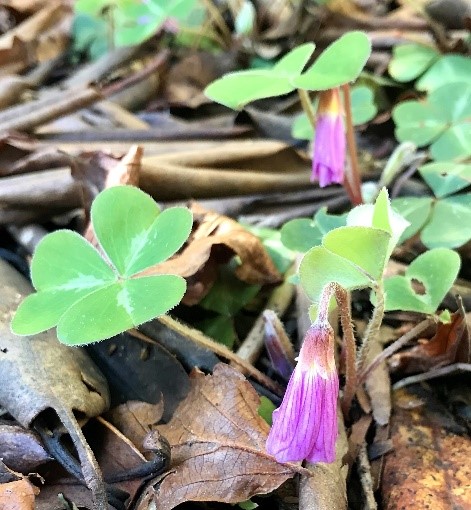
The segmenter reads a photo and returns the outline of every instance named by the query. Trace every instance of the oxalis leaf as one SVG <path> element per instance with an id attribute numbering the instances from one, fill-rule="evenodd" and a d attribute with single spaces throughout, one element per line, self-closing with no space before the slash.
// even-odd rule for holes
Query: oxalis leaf
<path id="1" fill-rule="evenodd" d="M 326 48 L 308 70 L 297 78 L 293 80 L 293 84 L 299 88 L 309 90 L 325 90 L 339 86 L 355 80 L 362 70 L 371 52 L 371 43 L 368 37 L 365 33 L 358 31 L 353 31 L 345 34 Z"/>
<path id="2" fill-rule="evenodd" d="M 315 49 L 315 44 L 307 43 L 294 49 L 286 55 L 271 69 L 239 71 L 227 74 L 209 85 L 204 92 L 207 97 L 230 108 L 241 109 L 247 104 L 255 100 L 277 96 L 292 92 L 295 88 L 291 82 L 293 78 L 299 76 Z"/>
<path id="3" fill-rule="evenodd" d="M 435 248 L 424 253 L 415 259 L 407 269 L 404 276 L 393 276 L 385 281 L 386 302 L 385 307 L 386 311 L 399 310 L 421 312 L 430 314 L 435 312 L 446 294 L 456 279 L 460 266 L 460 256 L 455 252 L 446 248 Z M 417 290 L 413 289 L 415 283 Z"/>
<path id="4" fill-rule="evenodd" d="M 140 272 L 167 259 L 181 247 L 189 235 L 192 225 L 192 215 L 188 209 L 179 207 L 168 209 L 161 213 L 159 208 L 152 198 L 140 190 L 130 186 L 119 186 L 107 189 L 98 195 L 92 205 L 91 216 L 94 230 L 107 261 L 100 254 L 95 248 L 79 235 L 71 231 L 63 230 L 48 235 L 39 243 L 31 264 L 31 278 L 37 293 L 29 296 L 21 303 L 12 321 L 12 331 L 19 335 L 35 334 L 57 325 L 57 333 L 60 341 L 70 345 L 84 344 L 108 338 L 165 313 L 176 305 L 184 295 L 186 284 L 183 278 L 175 275 L 138 276 Z"/>

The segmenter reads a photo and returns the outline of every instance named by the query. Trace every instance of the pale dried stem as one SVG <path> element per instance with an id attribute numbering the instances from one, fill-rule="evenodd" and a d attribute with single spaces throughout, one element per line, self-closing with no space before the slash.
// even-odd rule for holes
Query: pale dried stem
<path id="1" fill-rule="evenodd" d="M 427 318 L 398 339 L 385 349 L 377 356 L 373 359 L 371 363 L 359 372 L 358 379 L 358 384 L 360 385 L 364 383 L 369 375 L 385 360 L 423 332 L 431 326 L 436 321 L 432 318 Z"/>
<path id="2" fill-rule="evenodd" d="M 374 487 L 373 480 L 371 474 L 371 468 L 367 452 L 366 443 L 363 443 L 360 449 L 359 454 L 357 459 L 358 465 L 358 471 L 360 478 L 361 483 L 365 497 L 363 508 L 365 510 L 377 510 L 377 505 L 376 501 L 374 497 Z"/>
<path id="3" fill-rule="evenodd" d="M 156 319 L 165 326 L 186 338 L 188 340 L 200 346 L 210 350 L 217 355 L 233 363 L 238 370 L 252 377 L 265 387 L 277 395 L 284 396 L 284 389 L 278 384 L 254 367 L 248 362 L 242 359 L 224 345 L 217 342 L 205 335 L 200 331 L 190 327 L 168 316 L 162 316 Z M 128 331 L 132 336 L 151 343 L 156 342 L 138 330 L 132 329 Z"/>

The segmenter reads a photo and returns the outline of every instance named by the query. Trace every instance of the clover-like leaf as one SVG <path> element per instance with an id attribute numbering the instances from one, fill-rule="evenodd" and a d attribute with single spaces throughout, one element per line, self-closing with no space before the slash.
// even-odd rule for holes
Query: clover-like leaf
<path id="1" fill-rule="evenodd" d="M 391 202 L 392 207 L 405 219 L 411 224 L 404 230 L 399 239 L 398 244 L 400 244 L 414 235 L 421 230 L 429 218 L 432 208 L 433 199 L 430 197 L 406 197 L 394 199 Z"/>
<path id="2" fill-rule="evenodd" d="M 423 244 L 429 248 L 441 247 L 456 248 L 461 246 L 471 239 L 471 193 L 456 195 L 439 200 L 435 203 L 431 217 L 429 221 L 421 232 L 421 239 Z"/>
<path id="3" fill-rule="evenodd" d="M 315 49 L 315 44 L 307 43 L 294 49 L 286 55 L 271 69 L 239 71 L 227 74 L 207 86 L 204 92 L 207 97 L 232 109 L 240 109 L 252 101 L 286 94 L 294 90 L 291 80 L 300 74 Z"/>
<path id="4" fill-rule="evenodd" d="M 385 280 L 385 290 L 386 296 L 385 309 L 389 311 L 394 310 L 413 311 L 431 314 L 435 312 L 457 277 L 460 266 L 460 256 L 455 252 L 445 248 L 437 248 L 428 251 L 416 258 L 407 269 L 404 276 L 394 276 Z"/>
<path id="5" fill-rule="evenodd" d="M 316 60 L 313 65 L 300 76 L 292 81 L 297 88 L 308 90 L 325 90 L 339 86 L 354 81 L 358 76 L 362 70 L 371 52 L 371 43 L 368 37 L 364 32 L 358 31 L 353 31 L 345 34 L 326 48 Z"/>
<path id="6" fill-rule="evenodd" d="M 393 108 L 393 118 L 396 124 L 396 137 L 401 141 L 411 141 L 419 146 L 423 146 L 432 143 L 430 150 L 433 158 L 437 160 L 449 160 L 457 158 L 465 158 L 471 156 L 471 82 L 459 82 L 446 85 L 436 89 L 431 93 L 425 102 L 413 101 L 406 101 Z"/>
<path id="7" fill-rule="evenodd" d="M 463 245 L 471 239 L 471 194 L 460 194 L 438 199 L 434 199 L 430 197 L 410 197 L 395 199 L 392 203 L 393 207 L 403 215 L 411 224 L 404 232 L 399 242 L 403 242 L 420 231 L 420 239 L 427 248 L 457 248 Z"/>
<path id="8" fill-rule="evenodd" d="M 431 92 L 444 85 L 449 85 L 458 82 L 466 82 L 470 83 L 471 71 L 471 60 L 466 56 L 454 54 L 449 54 L 440 57 L 425 73 L 416 83 L 416 89 Z"/>
<path id="9" fill-rule="evenodd" d="M 444 161 L 425 164 L 419 168 L 420 174 L 432 189 L 436 197 L 440 198 L 449 195 L 469 186 L 471 182 L 471 164 L 460 164 L 450 161 Z"/>
<path id="10" fill-rule="evenodd" d="M 434 48 L 421 44 L 411 43 L 398 45 L 393 48 L 393 57 L 389 64 L 389 74 L 396 80 L 400 82 L 407 82 L 413 80 L 425 72 L 440 55 Z"/>
<path id="11" fill-rule="evenodd" d="M 370 204 L 361 205 L 356 207 L 349 212 L 347 216 L 347 225 L 352 226 L 368 226 L 380 229 L 390 234 L 388 249 L 385 256 L 384 262 L 386 263 L 404 231 L 409 225 L 408 221 L 395 211 L 391 207 L 386 188 L 383 188 L 380 192 L 374 205 Z"/>
<path id="12" fill-rule="evenodd" d="M 299 269 L 300 281 L 308 296 L 312 301 L 317 302 L 324 286 L 329 282 L 335 281 L 348 290 L 361 288 L 372 287 L 382 275 L 389 243 L 391 237 L 386 231 L 368 227 L 341 227 L 330 231 L 324 236 L 322 245 L 309 250 L 302 260 Z"/>
<path id="13" fill-rule="evenodd" d="M 92 205 L 92 222 L 96 236 L 111 267 L 94 247 L 75 232 L 63 230 L 47 235 L 39 244 L 33 257 L 31 268 L 32 283 L 38 292 L 28 296 L 20 305 L 12 321 L 12 332 L 22 335 L 35 334 L 58 325 L 58 338 L 63 342 L 72 345 L 83 344 L 108 338 L 131 327 L 136 326 L 168 311 L 180 301 L 187 285 L 181 277 L 173 275 L 139 276 L 140 272 L 164 260 L 176 252 L 188 237 L 192 224 L 191 212 L 184 208 L 170 208 L 161 213 L 156 203 L 147 194 L 136 188 L 128 186 L 120 186 L 107 189 L 98 195 Z"/>
<path id="14" fill-rule="evenodd" d="M 288 221 L 281 229 L 281 241 L 286 247 L 294 251 L 305 252 L 313 247 L 321 244 L 323 234 L 313 219 L 305 218 L 299 218 Z"/>

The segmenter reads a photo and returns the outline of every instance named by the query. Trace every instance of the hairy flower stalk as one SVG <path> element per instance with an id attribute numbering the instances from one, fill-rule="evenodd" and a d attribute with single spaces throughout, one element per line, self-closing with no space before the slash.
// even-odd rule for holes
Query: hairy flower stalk
<path id="1" fill-rule="evenodd" d="M 273 424 L 266 443 L 267 452 L 275 457 L 278 462 L 301 461 L 305 459 L 312 463 L 317 462 L 333 462 L 335 458 L 335 444 L 337 436 L 337 403 L 339 388 L 339 383 L 334 356 L 334 332 L 327 319 L 327 313 L 331 292 L 323 293 L 322 306 L 325 310 L 312 325 L 306 334 L 298 359 L 297 365 L 290 378 L 282 404 L 273 414 Z"/>
<path id="2" fill-rule="evenodd" d="M 342 114 L 342 108 L 339 89 L 335 88 L 320 92 L 319 105 L 318 104 L 312 168 L 311 181 L 318 180 L 320 187 L 324 187 L 333 183 L 343 183 L 345 162 L 346 140 Z"/>

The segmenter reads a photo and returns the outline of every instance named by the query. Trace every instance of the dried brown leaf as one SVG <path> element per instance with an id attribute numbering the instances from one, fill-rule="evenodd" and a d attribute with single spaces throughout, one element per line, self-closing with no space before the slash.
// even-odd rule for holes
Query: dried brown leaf
<path id="1" fill-rule="evenodd" d="M 429 340 L 422 340 L 420 344 L 400 353 L 396 354 L 391 357 L 389 362 L 392 369 L 403 374 L 408 374 L 428 371 L 435 368 L 454 363 L 464 362 L 465 363 L 470 361 L 470 339 L 467 322 L 462 306 L 457 312 L 452 315 L 452 321 L 449 323 L 438 323 L 434 336 Z"/>
<path id="2" fill-rule="evenodd" d="M 0 508 L 3 510 L 34 510 L 35 506 L 35 494 L 39 493 L 39 490 L 31 485 L 27 480 L 23 479 L 3 484 L 0 484 Z"/>
<path id="3" fill-rule="evenodd" d="M 438 406 L 432 392 L 425 394 L 418 386 L 413 389 L 396 391 L 394 397 L 394 412 L 392 416 L 391 432 L 394 451 L 385 457 L 382 491 L 385 510 L 418 509 L 449 510 L 460 508 L 470 508 L 471 496 L 471 486 L 469 482 L 471 475 L 471 467 L 469 461 L 471 454 L 471 441 L 469 437 L 453 434 L 446 430 L 457 426 L 445 415 L 443 407 Z M 422 400 L 422 405 L 418 404 L 417 395 L 411 394 L 417 390 L 422 392 L 418 395 Z M 409 407 L 406 402 L 414 402 Z"/>
<path id="4" fill-rule="evenodd" d="M 241 262 L 234 273 L 241 280 L 249 284 L 275 284 L 282 280 L 280 275 L 259 239 L 236 222 L 228 217 L 206 210 L 194 202 L 190 208 L 193 212 L 195 227 L 189 243 L 180 254 L 165 262 L 146 270 L 144 274 L 177 274 L 189 279 L 187 292 L 183 300 L 184 304 L 194 304 L 200 301 L 209 291 L 217 275 L 216 268 L 218 264 L 225 263 L 234 255 L 238 255 Z"/>
<path id="5" fill-rule="evenodd" d="M 158 427 L 160 432 L 167 438 L 172 448 L 172 469 L 162 480 L 148 487 L 137 508 L 144 510 L 152 500 L 159 510 L 169 510 L 186 501 L 215 501 L 234 503 L 246 500 L 255 495 L 269 493 L 303 469 L 291 464 L 280 464 L 265 452 L 265 443 L 269 429 L 268 424 L 258 415 L 259 397 L 253 388 L 239 372 L 224 364 L 217 364 L 212 375 L 206 376 L 196 370 L 192 374 L 192 390 L 175 412 L 169 424 Z"/>

